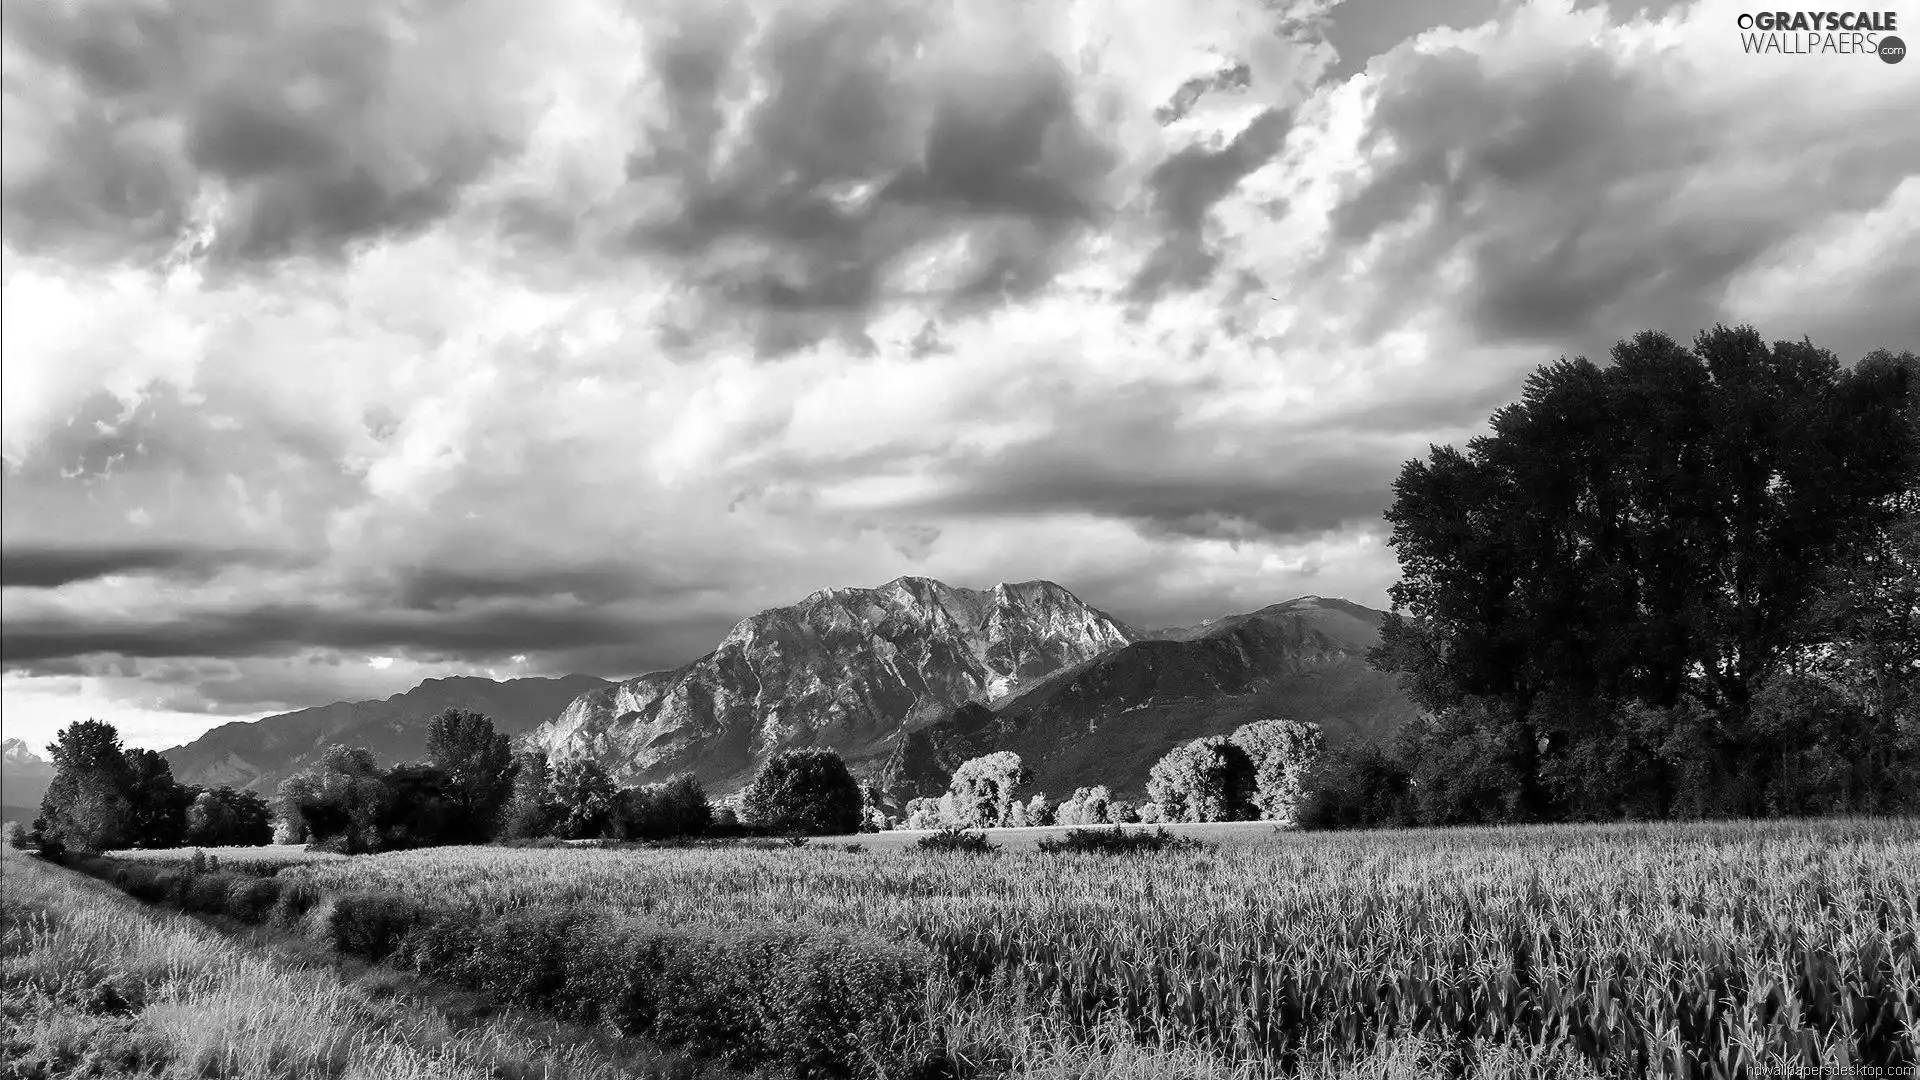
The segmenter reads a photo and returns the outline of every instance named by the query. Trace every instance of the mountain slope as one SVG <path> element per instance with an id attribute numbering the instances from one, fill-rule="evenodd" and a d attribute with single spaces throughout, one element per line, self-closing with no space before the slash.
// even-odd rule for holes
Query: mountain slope
<path id="1" fill-rule="evenodd" d="M 6 819 L 31 818 L 37 814 L 40 801 L 55 772 L 53 765 L 39 756 L 25 741 L 17 738 L 6 738 L 0 745 L 0 806 L 4 806 Z"/>
<path id="2" fill-rule="evenodd" d="M 1378 640 L 1383 613 L 1341 600 L 1307 597 L 1188 628 L 1160 631 L 1037 682 L 989 708 L 961 708 L 940 722 L 906 734 L 879 772 L 879 783 L 896 800 L 940 792 L 953 768 L 967 758 L 999 750 L 1014 750 L 1035 773 L 1034 787 L 1060 798 L 1079 786 L 1103 784 L 1131 798 L 1143 794 L 1149 769 L 1167 750 L 1196 737 L 1230 733 L 1244 722 L 1269 717 L 1288 717 L 1320 723 L 1330 742 L 1385 735 L 1416 713 L 1393 676 L 1370 668 L 1365 654 Z"/>
<path id="3" fill-rule="evenodd" d="M 178 781 L 205 786 L 230 785 L 271 794 L 281 780 L 304 765 L 329 744 L 341 743 L 370 749 L 386 764 L 424 757 L 428 718 L 449 706 L 473 709 L 491 717 L 499 731 L 518 737 L 555 716 L 580 694 L 609 684 L 593 676 L 570 675 L 557 678 L 526 678 L 503 681 L 467 676 L 431 679 L 410 690 L 383 700 L 336 703 L 214 728 L 189 744 L 164 751 Z"/>
<path id="4" fill-rule="evenodd" d="M 959 589 L 931 579 L 902 577 L 878 588 L 822 589 L 794 605 L 764 611 L 739 622 L 714 651 L 674 671 L 654 673 L 585 694 L 529 739 L 557 760 L 590 757 L 603 763 L 622 783 L 649 782 L 688 770 L 717 791 L 739 787 L 772 752 L 802 746 L 829 747 L 856 761 L 884 757 L 906 724 L 931 722 L 966 700 L 997 700 L 1034 681 L 1136 640 L 1137 634 L 1050 581 L 1001 584 L 990 590 Z"/>

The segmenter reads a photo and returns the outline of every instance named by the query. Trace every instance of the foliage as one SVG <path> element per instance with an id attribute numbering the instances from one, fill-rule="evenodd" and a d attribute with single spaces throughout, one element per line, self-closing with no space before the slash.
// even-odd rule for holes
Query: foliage
<path id="1" fill-rule="evenodd" d="M 1058 825 L 1071 826 L 1099 825 L 1110 823 L 1109 808 L 1112 801 L 1109 789 L 1103 784 L 1098 786 L 1077 788 L 1071 797 L 1061 803 L 1056 809 L 1054 823 Z"/>
<path id="2" fill-rule="evenodd" d="M 1319 726 L 1286 719 L 1266 719 L 1243 725 L 1232 734 L 1230 741 L 1244 750 L 1255 766 L 1255 789 L 1252 800 L 1262 819 L 1291 823 L 1306 794 L 1302 779 L 1324 749 L 1324 737 Z"/>
<path id="3" fill-rule="evenodd" d="M 1254 762 L 1243 749 L 1224 736 L 1200 738 L 1172 750 L 1151 768 L 1148 783 L 1149 798 L 1161 809 L 1163 820 L 1196 822 L 1250 820 L 1258 813 L 1254 803 L 1256 775 Z"/>
<path id="4" fill-rule="evenodd" d="M 409 763 L 394 767 L 381 777 L 387 794 L 375 819 L 379 850 L 398 850 L 463 842 L 471 837 L 472 822 L 451 777 L 439 766 L 425 763 Z"/>
<path id="5" fill-rule="evenodd" d="M 553 772 L 545 752 L 535 750 L 522 753 L 516 758 L 512 789 L 503 813 L 499 836 L 507 839 L 528 839 L 552 835 L 562 817 L 552 786 Z"/>
<path id="6" fill-rule="evenodd" d="M 326 748 L 312 765 L 289 776 L 280 784 L 275 797 L 277 815 L 296 824 L 296 833 L 322 849 L 350 855 L 382 849 L 381 821 L 387 816 L 391 793 L 370 751 L 335 745 Z"/>
<path id="7" fill-rule="evenodd" d="M 990 842 L 984 832 L 974 832 L 961 825 L 945 825 L 933 834 L 920 838 L 915 844 L 915 850 L 932 852 L 974 854 L 989 854 L 999 851 L 998 847 Z"/>
<path id="8" fill-rule="evenodd" d="M 238 791 L 228 785 L 197 792 L 186 813 L 184 843 L 192 845 L 214 847 L 240 847 L 265 845 L 271 842 L 273 834 L 270 809 L 266 801 L 252 791 Z"/>
<path id="9" fill-rule="evenodd" d="M 777 752 L 762 766 L 741 796 L 742 815 L 751 823 L 778 831 L 823 835 L 855 832 L 859 827 L 862 809 L 861 789 L 839 755 L 827 749 L 807 748 Z"/>
<path id="10" fill-rule="evenodd" d="M 77 722 L 60 731 L 49 748 L 55 770 L 33 828 L 35 843 L 44 853 L 55 850 L 91 852 L 126 846 L 134 831 L 134 775 L 113 725 L 91 719 Z"/>
<path id="11" fill-rule="evenodd" d="M 1573 783 L 1576 762 L 1644 752 L 1673 763 L 1674 775 L 1715 785 L 1663 794 L 1663 802 L 1742 814 L 1769 813 L 1781 747 L 1752 725 L 1756 704 L 1769 682 L 1815 655 L 1849 657 L 1862 685 L 1895 685 L 1915 619 L 1898 611 L 1901 521 L 1911 519 L 1920 469 L 1920 425 L 1914 421 L 1920 363 L 1881 354 L 1849 370 L 1810 343 L 1765 342 L 1750 328 L 1717 327 L 1698 336 L 1691 350 L 1656 332 L 1618 343 L 1607 368 L 1579 358 L 1542 367 L 1528 380 L 1521 400 L 1494 414 L 1491 434 L 1405 465 L 1388 516 L 1402 571 L 1375 663 L 1400 673 L 1415 700 L 1435 715 L 1474 708 L 1460 723 L 1475 731 L 1515 784 L 1508 821 L 1559 817 L 1618 797 Z M 1880 788 L 1900 783 L 1890 710 L 1872 703 Z M 1646 745 L 1622 744 L 1627 728 Z"/>
<path id="12" fill-rule="evenodd" d="M 622 840 L 655 840 L 703 835 L 713 822 L 711 808 L 702 785 L 692 775 L 681 775 L 663 784 L 621 790 L 616 796 L 610 830 L 612 837 Z"/>
<path id="13" fill-rule="evenodd" d="M 480 843 L 492 839 L 499 830 L 501 814 L 513 793 L 517 765 L 506 734 L 496 732 L 493 722 L 481 713 L 450 707 L 430 719 L 427 743 L 428 758 L 443 771 L 447 778 L 446 795 L 458 811 L 447 824 L 446 843 Z"/>
<path id="14" fill-rule="evenodd" d="M 16 850 L 27 850 L 34 846 L 26 827 L 22 822 L 16 820 L 7 823 L 6 834 L 6 841 L 9 848 Z"/>
<path id="15" fill-rule="evenodd" d="M 612 825 L 617 790 L 610 776 L 598 762 L 587 757 L 563 762 L 552 772 L 551 798 L 555 813 L 554 835 L 562 839 L 586 839 L 606 836 Z"/>
<path id="16" fill-rule="evenodd" d="M 1031 781 L 1032 773 L 1013 752 L 1001 751 L 964 761 L 955 771 L 943 803 L 943 816 L 950 824 L 973 828 L 993 828 L 1005 824 L 1017 802 L 1017 788 Z"/>
<path id="17" fill-rule="evenodd" d="M 1059 839 L 1043 838 L 1038 843 L 1038 849 L 1049 854 L 1064 853 L 1126 854 L 1155 853 L 1166 851 L 1209 851 L 1213 846 L 1197 838 L 1172 833 L 1163 828 L 1129 830 L 1124 828 L 1108 829 L 1071 829 Z"/>
<path id="18" fill-rule="evenodd" d="M 129 749 L 124 752 L 127 765 L 129 814 L 126 840 L 127 846 L 147 848 L 165 848 L 177 846 L 183 842 L 186 829 L 186 812 L 196 793 L 175 782 L 169 763 L 158 752 L 144 749 Z"/>

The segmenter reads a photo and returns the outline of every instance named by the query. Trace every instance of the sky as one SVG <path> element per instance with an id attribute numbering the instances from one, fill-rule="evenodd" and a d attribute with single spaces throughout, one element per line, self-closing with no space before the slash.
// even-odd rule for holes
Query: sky
<path id="1" fill-rule="evenodd" d="M 436 675 L 636 674 L 693 660 L 740 618 L 829 586 L 876 585 L 907 573 L 975 587 L 1045 577 L 1137 625 L 1177 625 L 1313 593 L 1382 606 L 1397 569 L 1381 516 L 1402 463 L 1476 434 L 1533 367 L 1653 328 L 1685 338 L 1722 320 L 1830 348 L 1849 363 L 1874 347 L 1920 348 L 1920 63 L 1890 66 L 1871 55 L 1745 55 L 1733 3 L 1314 0 L 787 0 L 341 3 L 337 0 L 5 0 L 1 266 L 3 727 L 37 745 L 77 718 L 111 719 L 130 745 L 169 747 L 232 719 L 395 693 Z M 1907 6 L 1900 29 L 1920 40 L 1920 8 Z"/>

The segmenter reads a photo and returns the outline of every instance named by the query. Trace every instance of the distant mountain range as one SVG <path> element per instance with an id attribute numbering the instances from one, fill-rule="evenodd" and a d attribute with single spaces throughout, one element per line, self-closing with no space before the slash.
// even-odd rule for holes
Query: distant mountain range
<path id="1" fill-rule="evenodd" d="M 267 717 L 257 721 L 228 723 L 187 744 L 163 752 L 180 782 L 204 786 L 230 785 L 271 795 L 281 780 L 311 761 L 326 746 L 337 743 L 368 748 L 387 765 L 425 757 L 428 718 L 449 707 L 471 708 L 492 718 L 497 729 L 513 736 L 523 735 L 554 716 L 581 694 L 607 685 L 606 680 L 581 674 L 554 678 L 525 678 L 502 681 L 466 676 L 429 679 L 413 689 L 382 700 L 336 703 Z"/>
<path id="2" fill-rule="evenodd" d="M 40 802 L 54 774 L 53 765 L 41 757 L 22 739 L 7 738 L 0 742 L 0 808 L 6 811 L 0 817 L 6 820 L 29 819 L 37 815 Z"/>
<path id="3" fill-rule="evenodd" d="M 1036 787 L 1058 797 L 1099 782 L 1130 798 L 1142 794 L 1149 767 L 1172 746 L 1199 736 L 1228 733 L 1249 720 L 1278 715 L 1319 722 L 1332 741 L 1385 735 L 1416 712 L 1393 676 L 1371 669 L 1364 656 L 1377 641 L 1384 613 L 1342 600 L 1309 597 L 1184 628 L 1137 631 L 1050 581 L 1033 581 L 977 590 L 904 576 L 876 588 L 834 588 L 742 619 L 709 654 L 680 667 L 614 683 L 587 676 L 497 682 L 471 677 L 436 679 L 382 701 L 340 703 L 218 728 L 165 754 L 183 783 L 247 787 L 267 793 L 331 742 L 368 747 L 386 764 L 423 757 L 427 717 L 451 705 L 475 709 L 556 761 L 594 758 L 624 784 L 652 782 L 690 771 L 718 796 L 736 791 L 770 755 L 784 748 L 832 748 L 897 801 L 942 790 L 960 760 L 999 749 L 1015 750 L 1036 772 Z"/>
<path id="4" fill-rule="evenodd" d="M 1230 616 L 1192 627 L 1155 631 L 1036 682 L 1012 697 L 986 704 L 966 703 L 938 723 L 907 731 L 878 773 L 878 782 L 897 801 L 943 791 L 953 770 L 965 759 L 998 750 L 1014 750 L 1034 772 L 1034 787 L 1061 798 L 1081 786 L 1107 784 L 1117 796 L 1141 797 L 1152 765 L 1174 746 L 1207 735 L 1224 735 L 1255 719 L 1286 717 L 1319 723 L 1331 743 L 1384 736 L 1416 712 L 1393 676 L 1373 670 L 1365 653 L 1378 643 L 1383 613 L 1342 600 L 1305 597 L 1247 614 Z"/>
<path id="5" fill-rule="evenodd" d="M 739 622 L 714 652 L 674 671 L 651 674 L 587 694 L 529 738 L 555 759 L 594 757 L 625 783 L 657 781 L 679 771 L 692 772 L 716 791 L 736 790 L 770 754 L 789 747 L 822 746 L 836 750 L 897 800 L 941 790 L 960 760 L 1001 749 L 1016 750 L 1036 772 L 1036 786 L 1058 796 L 1097 782 L 1127 795 L 1143 792 L 1149 768 L 1172 745 L 1271 715 L 1321 722 L 1332 740 L 1383 735 L 1416 712 L 1393 676 L 1371 669 L 1364 656 L 1378 639 L 1383 613 L 1341 600 L 1311 597 L 1186 628 L 1138 632 L 1054 584 L 1037 580 L 978 592 L 910 576 L 873 589 L 830 589 Z"/>
<path id="6" fill-rule="evenodd" d="M 964 700 L 996 700 L 1051 674 L 1130 643 L 1137 636 L 1124 625 L 1050 581 L 1003 584 L 987 591 L 957 588 L 926 578 L 902 577 L 879 587 L 820 590 L 794 605 L 766 610 L 739 622 L 714 651 L 676 670 L 645 675 L 587 694 L 530 737 L 555 760 L 594 757 L 624 782 L 655 781 L 685 770 L 719 791 L 739 788 L 766 757 L 782 749 L 813 746 L 832 748 L 854 761 L 885 758 L 905 727 L 935 722 Z"/>

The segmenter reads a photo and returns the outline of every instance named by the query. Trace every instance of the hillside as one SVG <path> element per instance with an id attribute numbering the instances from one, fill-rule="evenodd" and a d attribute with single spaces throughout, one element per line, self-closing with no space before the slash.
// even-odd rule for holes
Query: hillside
<path id="1" fill-rule="evenodd" d="M 736 790 L 769 755 L 785 748 L 829 747 L 856 761 L 885 757 L 905 726 L 932 722 L 962 702 L 1000 700 L 1033 682 L 1135 641 L 1139 635 L 1058 585 L 1044 580 L 968 590 L 925 578 L 901 577 L 878 588 L 822 589 L 796 604 L 761 612 L 737 623 L 714 651 L 676 670 L 654 673 L 587 693 L 529 739 L 557 760 L 587 757 L 600 761 L 623 783 L 656 781 L 684 770 L 718 791 Z"/>
<path id="2" fill-rule="evenodd" d="M 7 738 L 0 744 L 0 809 L 4 810 L 0 820 L 29 820 L 37 814 L 41 799 L 54 774 L 53 765 L 41 757 L 23 739 Z"/>
<path id="3" fill-rule="evenodd" d="M 962 707 L 937 723 L 917 728 L 904 737 L 877 774 L 882 787 L 897 801 L 942 790 L 953 768 L 969 757 L 999 750 L 1014 750 L 1035 773 L 1034 787 L 1060 798 L 1079 786 L 1103 784 L 1130 798 L 1143 794 L 1149 768 L 1170 748 L 1194 738 L 1231 732 L 1246 721 L 1284 716 L 1321 724 L 1331 742 L 1382 737 L 1416 712 L 1393 676 L 1371 669 L 1364 656 L 1378 641 L 1382 613 L 1344 600 L 1305 597 L 1247 614 L 1228 616 L 1195 627 L 1163 630 L 1048 677 L 991 706 Z"/>
<path id="4" fill-rule="evenodd" d="M 554 678 L 528 678 L 500 681 L 468 676 L 429 679 L 411 690 L 380 700 L 336 703 L 218 727 L 188 744 L 164 751 L 178 781 L 204 786 L 229 785 L 270 794 L 280 782 L 329 744 L 340 743 L 369 748 L 385 764 L 424 757 L 428 718 L 448 707 L 470 708 L 488 715 L 502 732 L 519 737 L 552 718 L 582 693 L 607 685 L 605 680 L 581 674 Z"/>

